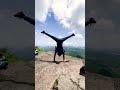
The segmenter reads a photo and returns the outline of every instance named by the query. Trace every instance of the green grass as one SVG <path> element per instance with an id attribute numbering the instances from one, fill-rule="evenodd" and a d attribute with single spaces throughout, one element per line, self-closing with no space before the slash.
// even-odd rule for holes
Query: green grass
<path id="1" fill-rule="evenodd" d="M 0 53 L 4 55 L 9 62 L 13 62 L 21 60 L 21 59 L 12 54 L 7 51 L 7 49 L 3 48 L 4 49 L 0 49 Z"/>
<path id="2" fill-rule="evenodd" d="M 36 47 L 36 50 L 39 52 L 46 52 L 40 48 Z"/>

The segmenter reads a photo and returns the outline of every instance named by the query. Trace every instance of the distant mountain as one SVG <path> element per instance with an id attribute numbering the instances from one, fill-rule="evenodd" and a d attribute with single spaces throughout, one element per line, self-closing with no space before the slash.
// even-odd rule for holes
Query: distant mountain
<path id="1" fill-rule="evenodd" d="M 66 52 L 64 53 L 67 55 L 79 58 L 85 58 L 85 49 L 83 48 L 70 46 L 68 47 L 69 46 L 65 46 L 64 48 Z M 42 47 L 38 47 L 44 50 L 45 51 L 54 51 L 55 49 L 55 47 L 51 46 L 46 46 Z"/>
<path id="2" fill-rule="evenodd" d="M 86 53 L 86 69 L 87 71 L 100 74 L 111 77 L 120 77 L 120 71 L 119 73 L 120 69 L 120 56 L 117 54 L 112 54 L 116 51 L 112 50 L 94 50 L 90 49 L 88 50 L 87 48 L 85 55 Z"/>

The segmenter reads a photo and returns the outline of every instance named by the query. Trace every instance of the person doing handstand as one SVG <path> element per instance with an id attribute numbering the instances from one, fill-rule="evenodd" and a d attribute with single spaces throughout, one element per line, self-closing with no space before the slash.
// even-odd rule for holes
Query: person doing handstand
<path id="1" fill-rule="evenodd" d="M 69 36 L 62 38 L 58 38 L 49 34 L 44 31 L 40 32 L 50 37 L 57 42 L 57 46 L 55 46 L 54 60 L 55 61 L 56 54 L 58 54 L 58 56 L 61 56 L 63 53 L 63 62 L 65 58 L 65 50 L 63 48 L 63 42 L 69 38 L 73 36 L 75 36 L 75 34 L 73 34 Z"/>

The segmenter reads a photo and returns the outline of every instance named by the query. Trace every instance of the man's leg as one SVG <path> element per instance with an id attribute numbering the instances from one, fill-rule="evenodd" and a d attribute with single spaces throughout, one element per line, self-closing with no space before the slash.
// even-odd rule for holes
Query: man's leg
<path id="1" fill-rule="evenodd" d="M 19 12 L 17 13 L 13 16 L 20 18 L 22 18 L 26 21 L 34 25 L 35 25 L 35 20 L 34 19 L 27 16 L 22 12 Z"/>
<path id="2" fill-rule="evenodd" d="M 35 20 L 34 19 L 27 16 L 25 16 L 24 19 L 26 21 L 33 25 L 35 25 Z"/>
<path id="3" fill-rule="evenodd" d="M 49 34 L 44 31 L 40 32 L 50 37 L 57 42 L 58 41 L 58 37 L 57 39 L 56 37 Z"/>
<path id="4" fill-rule="evenodd" d="M 72 35 L 62 38 L 63 42 L 64 41 L 73 36 L 75 36 L 75 34 L 72 34 Z"/>

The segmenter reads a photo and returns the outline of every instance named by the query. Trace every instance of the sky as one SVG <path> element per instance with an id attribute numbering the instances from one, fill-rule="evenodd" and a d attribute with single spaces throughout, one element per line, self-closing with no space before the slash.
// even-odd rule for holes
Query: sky
<path id="1" fill-rule="evenodd" d="M 35 6 L 33 1 L 30 1 L 27 7 L 25 3 L 26 3 L 30 0 L 21 0 L 15 1 L 17 0 L 11 0 L 11 2 L 8 1 L 10 0 L 1 0 L 0 7 L 0 24 L 1 22 L 0 26 L 1 30 L 0 28 L 0 49 L 1 47 L 18 48 L 23 48 L 31 46 L 30 47 L 34 44 L 30 44 L 33 42 L 34 42 L 34 26 L 32 26 L 32 25 L 28 23 L 23 20 L 16 18 L 13 16 L 14 14 L 20 11 L 22 11 L 26 14 L 31 17 L 34 17 L 34 6 Z M 9 4 L 7 3 L 5 2 L 9 2 Z M 26 34 L 27 32 L 27 36 Z"/>
<path id="2" fill-rule="evenodd" d="M 86 15 L 85 19 L 87 19 L 91 16 L 95 18 L 97 22 L 95 25 L 92 25 L 88 27 L 86 27 L 85 31 L 86 35 L 85 35 L 86 37 L 85 42 L 86 42 L 85 46 L 89 48 L 95 49 L 106 50 L 104 49 L 112 50 L 110 49 L 114 50 L 113 49 L 119 50 L 120 48 L 120 16 L 119 18 L 120 14 L 119 10 L 120 6 L 120 1 L 118 0 L 86 0 L 85 7 L 86 5 L 85 10 L 85 15 Z"/>
<path id="3" fill-rule="evenodd" d="M 64 42 L 64 46 L 84 47 L 85 47 L 85 0 L 35 0 L 35 24 L 36 22 L 35 29 L 35 46 L 55 46 L 56 44 L 56 42 L 47 36 L 40 33 L 43 31 L 43 30 L 50 34 L 59 38 L 65 37 L 72 34 L 73 32 L 75 35 L 75 37 L 72 37 L 68 39 L 68 40 Z"/>
<path id="4" fill-rule="evenodd" d="M 35 37 L 35 30 L 34 26 L 25 21 L 21 19 L 15 18 L 13 15 L 18 12 L 21 11 L 22 11 L 27 15 L 33 18 L 35 17 L 35 2 L 31 0 L 10 0 L 12 1 L 6 0 L 1 0 L 0 7 L 0 48 L 7 48 L 10 52 L 14 54 L 19 53 L 19 56 L 23 56 L 23 54 L 26 54 L 33 53 L 28 56 L 34 58 L 34 48 L 35 46 L 34 47 Z M 7 2 L 9 3 L 6 3 Z"/>

